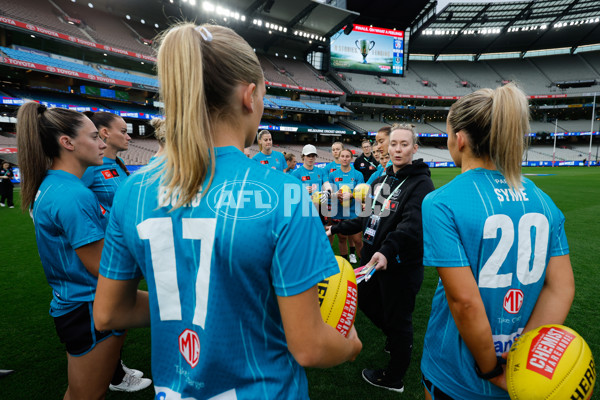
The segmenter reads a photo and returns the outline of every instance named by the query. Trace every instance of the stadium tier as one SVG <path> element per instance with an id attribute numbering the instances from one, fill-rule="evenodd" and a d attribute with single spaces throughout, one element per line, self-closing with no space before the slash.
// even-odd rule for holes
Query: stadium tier
<path id="1" fill-rule="evenodd" d="M 24 51 L 12 49 L 4 47 L 0 47 L 1 51 L 11 58 L 54 67 L 69 70 L 82 72 L 87 74 L 98 75 L 99 71 L 90 66 L 82 64 L 84 63 L 67 61 L 52 57 L 49 55 L 43 55 L 30 51 Z"/>

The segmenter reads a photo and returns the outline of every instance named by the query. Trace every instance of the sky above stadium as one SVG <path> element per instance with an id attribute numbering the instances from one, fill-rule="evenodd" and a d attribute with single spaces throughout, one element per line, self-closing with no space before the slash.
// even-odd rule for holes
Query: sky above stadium
<path id="1" fill-rule="evenodd" d="M 445 8 L 447 4 L 452 3 L 486 3 L 491 1 L 479 0 L 438 0 L 437 3 L 437 8 L 436 12 L 438 13 Z M 495 0 L 492 2 L 509 2 L 522 1 L 524 0 Z"/>

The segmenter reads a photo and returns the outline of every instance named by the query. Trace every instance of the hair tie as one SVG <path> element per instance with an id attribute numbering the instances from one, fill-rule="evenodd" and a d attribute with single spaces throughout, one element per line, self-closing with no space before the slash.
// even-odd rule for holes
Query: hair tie
<path id="1" fill-rule="evenodd" d="M 212 41 L 213 37 L 211 33 L 203 26 L 197 26 L 199 27 L 194 28 L 201 36 L 204 40 L 208 42 Z"/>
<path id="2" fill-rule="evenodd" d="M 46 106 L 42 104 L 38 104 L 38 107 L 37 108 L 38 114 L 43 114 L 47 109 L 47 107 Z"/>

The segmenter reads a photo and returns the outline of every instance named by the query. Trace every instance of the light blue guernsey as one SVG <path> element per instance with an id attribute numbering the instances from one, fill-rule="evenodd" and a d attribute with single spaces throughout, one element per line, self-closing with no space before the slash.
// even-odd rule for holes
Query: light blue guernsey
<path id="1" fill-rule="evenodd" d="M 304 187 L 309 187 L 310 185 L 313 189 L 313 191 L 321 191 L 322 185 L 324 181 L 324 174 L 325 172 L 323 168 L 313 167 L 313 169 L 309 170 L 303 166 L 301 166 L 292 172 L 292 176 L 300 179 Z"/>
<path id="2" fill-rule="evenodd" d="M 309 217 L 310 197 L 297 179 L 277 171 L 261 167 L 234 147 L 216 148 L 216 168 L 213 182 L 206 196 L 196 196 L 190 203 L 171 212 L 175 196 L 168 197 L 160 185 L 159 164 L 154 163 L 129 178 L 116 194 L 99 272 L 109 279 L 126 280 L 143 275 L 149 287 L 152 337 L 152 370 L 157 399 L 207 399 L 217 396 L 221 399 L 285 399 L 308 398 L 307 378 L 303 369 L 288 350 L 276 296 L 291 296 L 304 292 L 325 278 L 340 271 L 318 216 Z M 298 232 L 307 233 L 302 247 L 297 245 Z"/>
<path id="3" fill-rule="evenodd" d="M 330 174 L 337 170 L 341 167 L 341 164 L 337 162 L 333 161 L 329 163 L 324 167 L 325 173 L 324 179 L 326 182 L 329 178 L 329 174 Z"/>
<path id="4" fill-rule="evenodd" d="M 548 196 L 527 179 L 523 179 L 523 187 L 517 190 L 511 189 L 499 172 L 477 168 L 461 174 L 445 186 L 429 194 L 423 201 L 424 265 L 436 267 L 470 267 L 477 282 L 490 324 L 497 355 L 507 352 L 516 338 L 520 336 L 532 312 L 545 280 L 546 270 L 550 257 L 568 254 L 568 246 L 564 230 L 564 216 Z M 431 314 L 425 338 L 421 367 L 424 374 L 436 387 L 455 399 L 509 399 L 508 393 L 476 376 L 474 359 L 461 337 L 449 309 L 443 285 L 440 280 L 433 299 Z"/>
<path id="5" fill-rule="evenodd" d="M 103 239 L 106 223 L 102 209 L 94 193 L 85 186 L 78 177 L 62 170 L 49 170 L 40 187 L 33 205 L 32 213 L 38 250 L 47 280 L 53 291 L 53 297 L 51 302 L 50 315 L 56 317 L 66 314 L 86 302 L 93 302 L 98 278 L 89 273 L 76 254 L 75 250 L 83 246 Z"/>
<path id="6" fill-rule="evenodd" d="M 126 180 L 128 176 L 124 170 L 117 163 L 115 159 L 104 157 L 102 166 L 92 166 L 87 168 L 84 174 L 81 178 L 85 185 L 91 189 L 96 195 L 101 205 L 109 212 L 112 207 L 113 199 L 117 188 Z"/>
<path id="7" fill-rule="evenodd" d="M 275 170 L 283 171 L 287 167 L 287 163 L 285 160 L 285 156 L 280 152 L 273 150 L 270 155 L 266 155 L 262 152 L 257 153 L 252 159 L 257 161 L 261 164 L 270 168 L 277 169 Z"/>
<path id="8" fill-rule="evenodd" d="M 364 178 L 362 173 L 351 167 L 349 172 L 343 172 L 341 168 L 336 170 L 329 174 L 329 182 L 332 186 L 332 189 L 334 193 L 339 190 L 343 186 L 348 186 L 352 192 L 357 184 L 364 183 Z M 343 207 L 342 203 L 336 198 L 333 195 L 331 199 L 332 205 L 331 211 L 332 213 L 331 218 L 336 219 L 351 219 L 356 218 L 357 214 L 355 209 L 356 205 L 354 198 L 352 198 L 349 207 Z M 332 203 L 337 202 L 337 207 Z"/>

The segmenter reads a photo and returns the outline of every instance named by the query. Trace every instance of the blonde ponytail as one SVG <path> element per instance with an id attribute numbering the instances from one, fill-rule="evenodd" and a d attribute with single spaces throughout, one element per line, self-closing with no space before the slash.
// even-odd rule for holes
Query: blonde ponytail
<path id="1" fill-rule="evenodd" d="M 203 25 L 199 28 L 189 22 L 172 27 L 160 40 L 157 65 L 161 99 L 164 104 L 165 151 L 166 161 L 162 183 L 166 188 L 168 196 L 176 193 L 178 200 L 174 208 L 178 208 L 188 203 L 201 191 L 203 196 L 210 186 L 214 175 L 215 163 L 214 145 L 211 126 L 223 120 L 235 125 L 229 103 L 238 84 L 243 83 L 261 83 L 263 79 L 262 70 L 257 58 L 252 49 L 242 38 L 230 29 L 215 25 Z M 209 180 L 205 182 L 208 174 Z"/>
<path id="2" fill-rule="evenodd" d="M 453 132 L 464 131 L 469 138 L 469 144 L 474 157 L 489 157 L 498 169 L 504 176 L 509 186 L 515 189 L 521 187 L 521 163 L 527 134 L 529 130 L 529 111 L 527 98 L 523 92 L 511 83 L 495 90 L 487 89 L 481 89 L 463 97 L 452 105 L 449 112 L 448 121 Z"/>
<path id="3" fill-rule="evenodd" d="M 524 93 L 513 84 L 509 84 L 495 89 L 493 97 L 490 137 L 490 157 L 497 167 L 501 171 L 510 187 L 517 190 L 521 185 L 521 167 L 523 154 L 529 129 L 529 112 L 528 101 Z"/>

